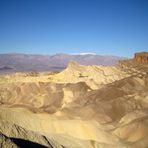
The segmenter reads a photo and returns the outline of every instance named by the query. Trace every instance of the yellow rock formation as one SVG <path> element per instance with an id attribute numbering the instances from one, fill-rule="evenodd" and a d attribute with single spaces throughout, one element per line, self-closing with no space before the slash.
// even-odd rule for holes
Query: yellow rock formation
<path id="1" fill-rule="evenodd" d="M 43 135 L 46 140 L 49 139 L 53 147 L 80 148 L 98 148 L 102 147 L 109 148 L 107 147 L 120 148 L 143 148 L 148 147 L 148 140 L 147 142 L 148 133 L 148 67 L 139 65 L 139 66 L 128 67 L 119 65 L 110 67 L 96 66 L 87 66 L 79 65 L 72 61 L 65 70 L 59 73 L 50 75 L 46 73 L 42 73 L 35 76 L 27 75 L 22 73 L 0 76 L 0 126 L 0 132 L 5 135 L 10 136 L 11 129 L 4 128 L 4 123 L 18 126 L 18 138 L 20 128 L 41 135 Z M 42 136 L 39 136 L 39 139 L 35 139 L 36 142 L 46 145 L 41 139 Z M 27 132 L 29 138 L 29 135 L 35 136 L 31 133 Z"/>

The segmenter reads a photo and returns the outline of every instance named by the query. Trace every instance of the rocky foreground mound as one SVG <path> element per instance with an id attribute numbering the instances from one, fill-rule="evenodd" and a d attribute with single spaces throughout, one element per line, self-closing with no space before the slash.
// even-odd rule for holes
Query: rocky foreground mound
<path id="1" fill-rule="evenodd" d="M 128 66 L 119 64 L 119 65 L 110 67 L 96 66 L 85 66 L 79 65 L 72 61 L 65 70 L 57 74 L 41 74 L 34 76 L 26 74 L 20 74 L 1 76 L 0 81 L 0 132 L 1 134 L 0 143 L 3 148 L 6 142 L 10 147 L 19 146 L 19 139 L 24 140 L 47 147 L 62 148 L 62 147 L 71 148 L 117 148 L 144 148 L 148 147 L 148 140 L 147 142 L 148 134 L 148 65 L 132 65 Z"/>

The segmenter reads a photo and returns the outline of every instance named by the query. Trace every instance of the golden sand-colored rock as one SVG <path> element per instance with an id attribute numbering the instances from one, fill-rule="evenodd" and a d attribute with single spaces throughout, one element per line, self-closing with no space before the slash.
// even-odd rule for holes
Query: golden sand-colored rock
<path id="1" fill-rule="evenodd" d="M 65 70 L 59 73 L 50 75 L 45 73 L 43 73 L 36 75 L 17 74 L 2 76 L 0 78 L 0 119 L 1 123 L 0 130 L 3 134 L 9 136 L 5 133 L 11 132 L 5 128 L 3 123 L 11 124 L 12 129 L 15 125 L 20 127 L 17 134 L 19 135 L 19 131 L 21 128 L 27 131 L 26 137 L 31 138 L 32 132 L 46 137 L 51 142 L 53 147 L 82 148 L 95 148 L 106 147 L 121 148 L 125 147 L 130 148 L 144 148 L 148 146 L 147 138 L 148 136 L 148 73 L 148 67 L 139 65 L 130 67 L 119 65 L 110 67 L 96 66 L 85 66 L 79 65 L 72 61 Z M 40 135 L 36 142 L 46 145 Z"/>
<path id="2" fill-rule="evenodd" d="M 62 72 L 50 77 L 54 82 L 59 83 L 73 83 L 82 82 L 86 82 L 86 83 L 89 87 L 93 89 L 97 89 L 101 86 L 105 84 L 111 83 L 115 81 L 129 76 L 127 73 L 121 70 L 115 66 L 110 67 L 98 66 L 86 66 L 80 65 L 75 62 L 70 62 L 67 68 Z"/>

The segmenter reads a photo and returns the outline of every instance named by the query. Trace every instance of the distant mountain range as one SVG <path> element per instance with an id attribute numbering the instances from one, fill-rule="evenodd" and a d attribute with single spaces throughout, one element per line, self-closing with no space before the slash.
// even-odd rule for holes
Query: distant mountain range
<path id="1" fill-rule="evenodd" d="M 67 65 L 70 61 L 75 61 L 79 63 L 79 64 L 88 65 L 99 65 L 110 66 L 115 64 L 120 60 L 126 58 L 114 56 L 106 56 L 91 54 L 87 53 L 89 54 L 80 54 L 74 55 L 64 54 L 46 55 L 39 55 L 21 54 L 0 54 L 0 73 L 8 72 L 18 72 L 37 71 L 56 71 L 63 70 Z"/>

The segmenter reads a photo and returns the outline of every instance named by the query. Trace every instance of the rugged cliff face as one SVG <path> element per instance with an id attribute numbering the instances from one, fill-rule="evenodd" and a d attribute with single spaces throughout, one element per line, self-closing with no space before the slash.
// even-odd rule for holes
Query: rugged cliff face
<path id="1" fill-rule="evenodd" d="M 148 52 L 142 52 L 140 53 L 135 53 L 134 57 L 133 58 L 133 59 L 124 60 L 120 60 L 118 63 L 118 65 L 122 66 L 123 68 L 124 66 L 128 68 L 129 67 L 133 68 L 135 66 L 141 65 L 142 67 L 148 65 Z"/>
<path id="2" fill-rule="evenodd" d="M 135 53 L 134 61 L 138 63 L 147 64 L 148 64 L 148 52 L 143 52 L 141 53 Z"/>

